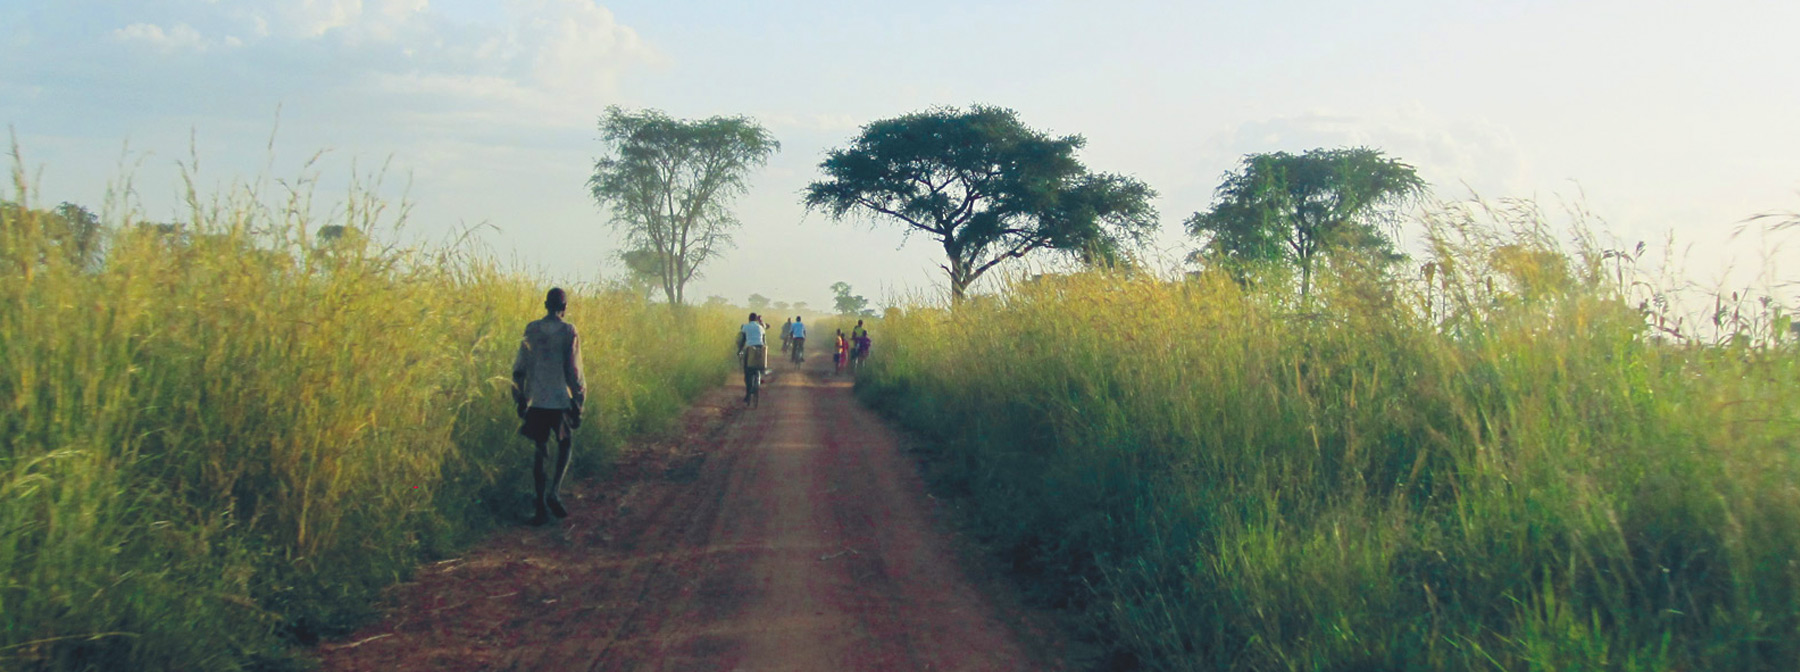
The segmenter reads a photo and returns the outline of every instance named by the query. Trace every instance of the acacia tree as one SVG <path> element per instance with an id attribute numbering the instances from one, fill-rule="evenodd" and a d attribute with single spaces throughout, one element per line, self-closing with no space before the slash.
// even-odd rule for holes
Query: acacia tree
<path id="1" fill-rule="evenodd" d="M 599 123 L 610 154 L 598 160 L 588 184 L 595 201 L 611 210 L 613 226 L 626 231 L 629 245 L 655 254 L 655 277 L 671 306 L 683 304 L 685 285 L 696 277 L 701 266 L 731 245 L 730 231 L 739 224 L 727 208 L 730 200 L 745 191 L 750 170 L 764 165 L 780 145 L 766 129 L 747 117 L 714 117 L 702 120 L 675 120 L 656 110 L 629 112 L 614 105 Z"/>
<path id="2" fill-rule="evenodd" d="M 831 151 L 820 166 L 826 177 L 807 186 L 803 200 L 809 210 L 822 210 L 838 221 L 852 215 L 903 223 L 906 233 L 925 232 L 943 246 L 952 300 L 962 301 L 969 285 L 998 264 L 1041 250 L 1058 250 L 1088 261 L 1111 260 L 1126 243 L 1141 244 L 1157 225 L 1151 188 L 1124 175 L 1090 173 L 1074 156 L 1086 141 L 1079 136 L 1052 137 L 1023 125 L 1011 109 L 976 105 L 969 109 L 939 108 L 869 123 L 847 147 Z"/>
<path id="3" fill-rule="evenodd" d="M 1232 263 L 1275 261 L 1293 263 L 1301 272 L 1301 297 L 1308 295 L 1316 258 L 1335 250 L 1358 250 L 1382 259 L 1399 259 L 1387 231 L 1396 225 L 1398 208 L 1425 193 L 1426 185 L 1411 166 L 1371 148 L 1312 149 L 1298 156 L 1283 152 L 1246 155 L 1239 170 L 1228 172 L 1216 193 L 1216 202 L 1208 212 L 1196 212 L 1185 223 L 1190 233 L 1207 239 L 1199 255 Z"/>
<path id="4" fill-rule="evenodd" d="M 834 295 L 834 309 L 839 315 L 848 316 L 862 315 L 869 312 L 867 308 L 868 304 L 867 298 L 861 295 L 852 295 L 852 286 L 846 282 L 841 281 L 831 284 L 830 289 Z"/>

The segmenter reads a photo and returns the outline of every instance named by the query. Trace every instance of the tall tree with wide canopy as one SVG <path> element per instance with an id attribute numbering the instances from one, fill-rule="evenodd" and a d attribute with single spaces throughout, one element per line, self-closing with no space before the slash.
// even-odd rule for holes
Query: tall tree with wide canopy
<path id="1" fill-rule="evenodd" d="M 701 266 L 731 245 L 730 232 L 739 225 L 727 207 L 731 199 L 745 191 L 750 170 L 764 165 L 780 145 L 766 129 L 747 117 L 714 117 L 702 120 L 677 120 L 655 110 L 630 112 L 614 106 L 599 123 L 610 154 L 598 160 L 588 186 L 596 202 L 611 209 L 613 226 L 625 231 L 634 250 L 647 250 L 656 256 L 654 260 L 640 260 L 640 266 L 653 271 L 670 305 L 682 305 L 686 284 L 696 277 Z"/>
<path id="2" fill-rule="evenodd" d="M 1011 109 L 977 105 L 968 109 L 939 108 L 869 123 L 847 147 L 831 151 L 820 166 L 826 177 L 807 186 L 803 200 L 808 208 L 826 212 L 835 219 L 857 216 L 902 223 L 907 233 L 926 232 L 943 246 L 952 299 L 962 301 L 970 284 L 997 265 L 1042 250 L 1062 251 L 1087 261 L 1112 259 L 1126 243 L 1141 243 L 1158 225 L 1151 188 L 1126 176 L 1090 173 L 1074 155 L 1086 142 L 1079 136 L 1053 137 L 1025 126 Z"/>
<path id="3" fill-rule="evenodd" d="M 1316 259 L 1335 250 L 1356 250 L 1387 259 L 1399 258 L 1388 232 L 1396 225 L 1399 208 L 1425 193 L 1426 185 L 1411 166 L 1371 148 L 1320 149 L 1297 155 L 1281 152 L 1246 155 L 1237 170 L 1227 173 L 1210 211 L 1194 213 L 1185 223 L 1190 233 L 1206 239 L 1201 256 L 1233 263 L 1272 261 L 1293 263 L 1301 273 L 1301 297 L 1308 295 Z"/>

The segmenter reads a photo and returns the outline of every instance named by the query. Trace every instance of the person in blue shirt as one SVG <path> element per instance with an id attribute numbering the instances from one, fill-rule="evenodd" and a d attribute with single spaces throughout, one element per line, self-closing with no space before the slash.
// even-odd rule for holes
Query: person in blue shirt
<path id="1" fill-rule="evenodd" d="M 800 316 L 796 316 L 793 321 L 792 328 L 792 339 L 793 343 L 791 351 L 792 360 L 796 363 L 804 363 L 804 344 L 806 336 L 806 328 Z"/>

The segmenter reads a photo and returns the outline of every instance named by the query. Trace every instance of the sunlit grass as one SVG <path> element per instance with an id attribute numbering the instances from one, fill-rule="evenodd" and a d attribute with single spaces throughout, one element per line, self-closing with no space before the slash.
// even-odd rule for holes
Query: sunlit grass
<path id="1" fill-rule="evenodd" d="M 413 249 L 352 235 L 322 243 L 321 226 L 382 232 L 400 217 L 370 191 L 356 191 L 327 218 L 317 217 L 303 188 L 272 199 L 251 186 L 190 199 L 190 217 L 177 227 L 144 226 L 124 217 L 106 234 L 104 263 L 86 268 L 61 254 L 57 237 L 31 209 L 7 208 L 0 223 L 0 487 L 0 669 L 232 669 L 293 665 L 292 644 L 343 629 L 366 615 L 376 591 L 404 577 L 418 561 L 466 543 L 474 533 L 527 511 L 529 445 L 516 435 L 506 376 L 525 321 L 538 318 L 545 285 L 462 248 Z M 678 318 L 638 297 L 597 287 L 575 287 L 568 316 L 583 332 L 590 407 L 577 438 L 576 469 L 591 469 L 627 435 L 664 427 L 694 394 L 721 381 L 729 366 L 730 316 L 698 309 Z M 31 201 L 23 173 L 15 173 L 14 201 Z"/>
<path id="2" fill-rule="evenodd" d="M 1659 670 L 1792 669 L 1800 659 L 1800 462 L 1800 360 L 1779 303 L 1749 305 L 1685 340 L 1651 325 L 1674 325 L 1612 254 L 1583 239 L 1567 251 L 1552 241 L 1534 208 L 1474 205 L 1449 207 L 1433 215 L 1431 267 L 1386 278 L 1346 262 L 1321 280 L 1317 301 L 1303 305 L 1277 271 L 1253 275 L 1247 285 L 1220 271 L 1170 281 L 1144 275 L 1046 276 L 952 311 L 918 307 L 884 321 L 884 340 L 858 392 L 927 436 L 940 486 L 966 494 L 991 541 L 1010 556 L 1041 599 L 1081 608 L 1124 656 L 1152 669 L 1291 670 Z"/>

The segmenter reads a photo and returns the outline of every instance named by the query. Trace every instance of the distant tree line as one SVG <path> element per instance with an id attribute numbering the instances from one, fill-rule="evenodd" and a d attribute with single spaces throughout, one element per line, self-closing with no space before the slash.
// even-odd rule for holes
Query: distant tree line
<path id="1" fill-rule="evenodd" d="M 84 269 L 95 269 L 101 262 L 104 252 L 104 238 L 105 228 L 99 216 L 83 206 L 65 201 L 48 210 L 37 210 L 9 201 L 0 201 L 0 220 L 9 228 L 32 226 L 51 247 L 44 253 L 57 255 L 61 260 Z"/>
<path id="2" fill-rule="evenodd" d="M 202 244 L 226 244 L 238 246 L 242 254 L 257 257 L 273 264 L 291 264 L 298 259 L 292 252 L 257 246 L 255 240 L 217 231 L 198 231 L 184 223 L 168 221 L 129 220 L 120 225 L 110 225 L 92 210 L 80 204 L 65 201 L 50 209 L 40 209 L 0 199 L 0 246 L 21 245 L 29 241 L 41 249 L 23 254 L 9 249 L 0 249 L 10 259 L 36 258 L 40 264 L 55 261 L 70 264 L 85 272 L 101 272 L 123 236 L 141 236 L 173 249 L 189 249 Z M 310 243 L 300 250 L 314 261 L 334 263 L 363 249 L 370 242 L 367 234 L 354 226 L 328 225 L 317 228 Z"/>
<path id="3" fill-rule="evenodd" d="M 968 108 L 940 107 L 868 123 L 847 145 L 830 151 L 819 166 L 823 176 L 803 189 L 802 203 L 835 219 L 897 224 L 905 234 L 923 233 L 944 250 L 943 269 L 953 302 L 963 301 L 973 283 L 998 266 L 1039 253 L 1059 254 L 1088 266 L 1130 265 L 1160 224 L 1152 202 L 1157 192 L 1132 176 L 1090 171 L 1076 155 L 1086 142 L 1080 135 L 1055 136 L 1025 125 L 1014 110 L 978 104 Z M 1211 205 L 1183 221 L 1198 243 L 1192 262 L 1225 268 L 1246 279 L 1262 268 L 1285 267 L 1298 273 L 1300 298 L 1307 298 L 1318 265 L 1349 260 L 1386 265 L 1402 259 L 1393 242 L 1401 212 L 1426 194 L 1426 186 L 1413 167 L 1374 148 L 1354 147 L 1250 154 L 1224 176 Z M 613 107 L 599 123 L 610 154 L 598 161 L 588 187 L 632 246 L 618 256 L 639 286 L 660 288 L 671 305 L 683 303 L 686 284 L 730 245 L 730 232 L 740 225 L 727 208 L 731 199 L 745 191 L 750 171 L 764 164 L 780 145 L 766 129 L 745 116 L 680 121 L 655 110 L 629 112 Z M 856 298 L 834 289 L 834 311 L 845 314 Z M 751 309 L 768 309 L 768 298 L 752 295 Z"/>

